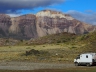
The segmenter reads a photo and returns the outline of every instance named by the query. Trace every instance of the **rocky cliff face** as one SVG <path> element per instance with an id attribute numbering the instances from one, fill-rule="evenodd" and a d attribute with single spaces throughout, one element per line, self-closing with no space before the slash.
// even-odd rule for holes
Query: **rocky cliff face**
<path id="1" fill-rule="evenodd" d="M 0 14 L 0 37 L 7 36 L 9 36 L 9 28 L 11 25 L 11 20 L 10 16 L 4 14 Z"/>
<path id="2" fill-rule="evenodd" d="M 36 14 L 37 20 L 36 26 L 37 24 L 36 28 L 37 27 L 38 36 L 44 36 L 50 34 L 54 34 L 63 32 L 67 32 L 71 33 L 80 34 L 89 33 L 87 32 L 94 31 L 96 28 L 96 27 L 95 27 L 91 25 L 89 25 L 85 23 L 79 21 L 71 17 L 70 15 L 61 13 L 59 12 L 47 10 L 43 10 L 45 11 L 42 11 Z"/>
<path id="3" fill-rule="evenodd" d="M 88 33 L 88 32 L 96 30 L 96 26 L 93 26 L 79 21 L 73 18 L 70 15 L 66 14 L 62 14 L 64 13 L 48 10 L 44 10 L 40 12 L 39 12 L 35 15 L 30 14 L 17 17 L 12 18 L 9 16 L 4 14 L 0 14 L 0 36 L 7 36 L 15 38 L 23 39 L 27 39 L 40 37 L 45 36 L 49 34 L 54 34 L 63 32 L 67 32 L 71 33 L 80 34 Z"/>
<path id="4" fill-rule="evenodd" d="M 10 26 L 9 31 L 10 33 L 13 37 L 16 36 L 19 38 L 27 38 L 25 39 L 30 38 L 28 39 L 32 38 L 36 38 L 37 37 L 36 24 L 36 16 L 35 15 L 27 14 L 29 15 L 24 15 L 19 17 L 13 18 L 11 18 L 12 25 Z"/>

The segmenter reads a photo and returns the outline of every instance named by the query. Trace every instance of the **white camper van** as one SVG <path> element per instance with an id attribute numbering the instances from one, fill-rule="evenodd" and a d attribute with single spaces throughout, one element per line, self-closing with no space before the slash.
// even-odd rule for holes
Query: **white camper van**
<path id="1" fill-rule="evenodd" d="M 78 55 L 76 59 L 74 59 L 75 66 L 83 65 L 90 66 L 96 64 L 96 53 L 86 53 Z"/>

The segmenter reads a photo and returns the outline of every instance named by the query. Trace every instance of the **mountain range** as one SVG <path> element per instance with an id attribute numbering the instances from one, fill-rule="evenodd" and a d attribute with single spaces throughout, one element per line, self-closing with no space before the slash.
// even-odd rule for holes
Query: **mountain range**
<path id="1" fill-rule="evenodd" d="M 41 37 L 51 34 L 55 34 L 64 32 L 78 34 L 84 34 L 94 31 L 96 31 L 96 26 L 92 25 L 79 21 L 72 17 L 68 14 L 65 14 L 61 12 L 49 10 L 43 10 L 41 11 L 34 15 L 35 14 L 28 14 L 17 17 L 11 17 L 5 14 L 0 14 L 0 37 L 6 37 L 10 38 L 8 37 L 19 39 L 28 39 Z"/>

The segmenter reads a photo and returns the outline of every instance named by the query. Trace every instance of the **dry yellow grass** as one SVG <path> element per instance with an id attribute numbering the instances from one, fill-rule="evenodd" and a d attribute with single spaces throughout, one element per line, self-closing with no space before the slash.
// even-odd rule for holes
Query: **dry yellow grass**
<path id="1" fill-rule="evenodd" d="M 78 54 L 73 50 L 77 49 L 83 45 L 70 45 L 61 43 L 59 44 L 48 44 L 40 45 L 26 46 L 8 46 L 0 47 L 0 61 L 5 60 L 3 61 L 8 61 L 17 60 L 15 61 L 19 60 L 26 61 L 24 60 L 28 61 L 26 60 L 31 61 L 36 61 L 43 60 L 52 62 L 53 60 L 53 62 L 60 61 L 64 62 L 62 61 L 66 62 L 65 61 L 67 62 L 68 61 L 72 62 L 74 57 Z M 44 55 L 40 57 L 41 56 L 37 56 L 31 55 L 26 57 L 24 54 L 26 53 L 24 52 L 31 50 L 32 49 L 40 50 L 47 51 L 51 54 L 47 57 L 45 56 Z M 49 58 L 50 56 L 50 60 Z"/>

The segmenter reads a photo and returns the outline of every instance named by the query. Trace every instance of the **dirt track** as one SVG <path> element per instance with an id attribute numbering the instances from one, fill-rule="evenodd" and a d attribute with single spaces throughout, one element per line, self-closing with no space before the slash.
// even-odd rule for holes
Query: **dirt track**
<path id="1" fill-rule="evenodd" d="M 71 68 L 75 67 L 74 64 L 63 64 L 49 63 L 39 63 L 25 62 L 0 62 L 0 69 L 14 70 L 29 70 L 42 69 L 60 69 L 67 68 Z"/>

